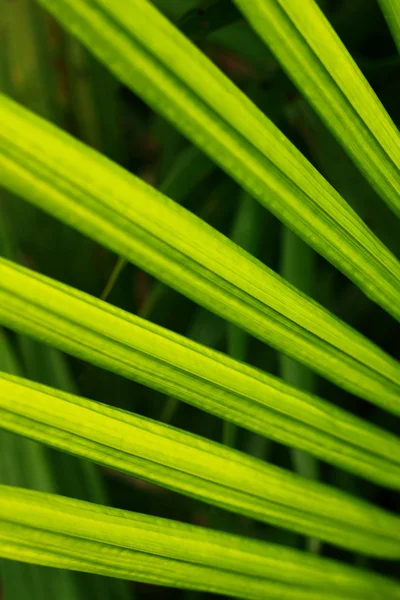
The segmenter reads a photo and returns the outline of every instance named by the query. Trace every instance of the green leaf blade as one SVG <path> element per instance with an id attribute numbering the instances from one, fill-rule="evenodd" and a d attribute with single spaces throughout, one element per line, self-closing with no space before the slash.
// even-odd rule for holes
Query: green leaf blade
<path id="1" fill-rule="evenodd" d="M 0 142 L 0 163 L 3 184 L 30 201 L 125 257 L 205 307 L 231 321 L 255 336 L 302 362 L 349 390 L 396 413 L 400 412 L 400 368 L 399 363 L 313 301 L 287 284 L 277 275 L 201 220 L 108 160 L 1 96 L 0 103 L 7 118 Z"/>
<path id="2" fill-rule="evenodd" d="M 56 3 L 40 0 L 105 62 L 120 79 L 166 117 L 216 160 L 248 191 L 356 283 L 371 298 L 396 317 L 400 318 L 399 264 L 334 190 L 261 112 L 152 6 L 143 0 L 131 0 L 123 5 L 97 0 L 89 5 L 86 0 L 65 0 Z"/>
<path id="3" fill-rule="evenodd" d="M 235 0 L 238 6 L 262 38 L 266 41 L 302 92 L 331 129 L 360 169 L 397 216 L 400 216 L 400 134 L 351 57 L 333 30 L 314 0 L 306 0 L 301 5 L 287 0 L 259 0 L 251 3 Z"/>
<path id="4" fill-rule="evenodd" d="M 373 599 L 378 589 L 384 591 L 390 599 L 398 598 L 399 586 L 384 578 L 324 559 L 304 555 L 296 551 L 214 531 L 157 518 L 104 507 L 70 499 L 2 486 L 0 498 L 0 553 L 4 555 L 23 553 L 21 546 L 31 550 L 28 560 L 45 560 L 69 568 L 94 569 L 88 562 L 95 553 L 98 565 L 112 572 L 114 576 L 133 578 L 149 582 L 231 594 L 243 598 L 263 598 L 316 600 L 320 594 L 329 599 L 358 598 L 365 600 Z"/>
<path id="5" fill-rule="evenodd" d="M 171 9 L 167 0 L 126 0 L 124 4 L 100 0 L 40 0 L 78 39 L 70 38 L 50 19 L 54 32 L 41 30 L 45 21 L 35 20 L 36 0 L 23 0 L 9 11 L 4 57 L 0 59 L 0 81 L 10 96 L 67 127 L 88 144 L 120 162 L 133 127 L 146 131 L 129 96 L 117 121 L 118 79 L 160 114 L 151 133 L 148 176 L 161 184 L 158 192 L 106 159 L 0 95 L 0 181 L 6 190 L 4 207 L 14 221 L 17 243 L 0 216 L 0 282 L 0 594 L 12 600 L 33 596 L 31 600 L 127 597 L 124 579 L 185 589 L 185 599 L 207 592 L 257 600 L 400 600 L 399 583 L 328 560 L 233 535 L 64 498 L 57 493 L 106 504 L 105 494 L 96 476 L 97 462 L 112 476 L 155 492 L 158 485 L 190 497 L 179 500 L 195 522 L 255 534 L 297 547 L 300 534 L 317 545 L 323 542 L 376 558 L 400 559 L 400 517 L 359 498 L 362 489 L 371 500 L 378 490 L 338 470 L 331 479 L 329 466 L 322 465 L 325 480 L 335 480 L 347 493 L 317 481 L 318 458 L 380 485 L 400 489 L 400 438 L 313 395 L 313 371 L 381 408 L 400 416 L 400 363 L 310 298 L 313 294 L 309 259 L 315 249 L 348 276 L 369 298 L 344 281 L 342 303 L 327 302 L 334 274 L 325 264 L 322 296 L 335 312 L 360 325 L 372 299 L 400 322 L 400 263 L 320 174 L 258 108 L 154 7 L 161 5 L 170 13 L 187 11 L 183 0 Z M 303 8 L 288 0 L 212 0 L 205 5 L 215 28 L 243 12 L 262 36 L 258 37 L 245 21 L 210 38 L 240 59 L 251 54 L 248 75 L 279 67 L 261 40 L 263 36 L 350 156 L 394 212 L 400 216 L 400 135 L 320 10 L 321 0 L 305 0 Z M 266 458 L 260 446 L 266 441 L 278 464 L 287 465 L 288 451 L 272 442 L 289 444 L 298 474 L 189 433 L 79 397 L 61 351 L 156 390 L 134 400 L 140 411 L 171 418 L 181 400 L 207 412 L 192 427 L 218 440 L 217 418 L 224 421 L 226 443 Z M 116 253 L 119 259 L 101 297 L 106 298 L 128 260 L 158 279 L 150 294 L 146 274 L 138 276 L 139 315 L 187 333 L 187 338 L 84 294 L 79 289 L 101 290 L 104 280 L 87 260 L 93 240 Z M 228 205 L 235 183 L 224 176 L 198 212 L 214 229 L 180 205 L 213 169 L 212 159 L 239 183 L 253 204 L 241 205 L 230 241 L 217 230 L 228 231 Z M 262 224 L 257 215 L 263 204 L 285 224 L 285 260 L 279 276 L 253 257 Z M 75 290 L 12 262 L 19 259 L 43 272 L 58 273 L 57 257 L 46 257 L 47 243 L 55 241 L 57 228 L 62 233 L 60 260 L 68 259 L 68 244 L 79 259 Z M 245 364 L 250 334 L 281 352 L 281 380 Z M 34 208 L 24 205 L 21 216 L 16 215 L 14 193 L 63 222 L 49 227 L 49 236 L 31 235 Z M 400 22 L 392 0 L 378 0 L 398 45 Z M 161 494 L 151 500 L 150 512 L 169 514 L 173 497 Z M 138 269 L 129 269 L 112 298 L 128 307 L 127 280 Z M 363 67 L 382 77 L 393 61 L 367 61 Z M 119 380 L 113 392 L 124 406 L 130 384 Z M 190 147 L 178 156 L 182 132 L 211 158 Z M 299 149 L 302 135 L 310 152 L 313 136 L 301 123 L 297 129 Z M 113 577 L 110 588 L 98 577 L 75 575 L 73 570 Z M 389 416 L 373 410 L 380 423 L 393 429 Z M 370 223 L 369 200 L 359 191 L 357 201 L 363 203 Z M 201 306 L 197 309 L 166 286 L 171 286 Z M 206 194 L 221 175 L 218 171 L 202 188 Z M 81 42 L 109 67 L 110 73 L 87 53 Z M 159 391 L 168 396 L 164 409 L 156 407 Z M 283 101 L 286 87 L 279 84 L 274 103 Z M 194 314 L 192 326 L 179 326 L 181 305 L 185 322 Z M 262 107 L 266 99 L 250 90 L 250 97 Z M 211 350 L 227 342 L 230 356 Z M 385 340 L 376 322 L 367 330 Z M 182 406 L 181 423 L 194 411 Z M 202 28 L 201 21 L 189 18 L 189 27 Z M 253 47 L 235 55 L 235 45 Z M 19 64 L 28 46 L 31 59 Z M 23 375 L 64 391 L 23 379 Z M 198 501 L 212 505 L 197 512 Z M 48 216 L 37 214 L 47 230 Z M 16 333 L 3 335 L 2 324 Z M 11 340 L 21 362 L 13 356 Z M 99 397 L 108 402 L 104 388 Z M 95 89 L 103 92 L 96 102 Z"/>
<path id="6" fill-rule="evenodd" d="M 2 426 L 12 431 L 111 467 L 242 514 L 300 532 L 313 535 L 336 544 L 380 556 L 397 557 L 400 552 L 399 521 L 397 517 L 332 488 L 302 478 L 217 444 L 159 423 L 8 375 L 2 373 L 0 381 Z"/>
<path id="7" fill-rule="evenodd" d="M 280 380 L 142 319 L 38 274 L 0 258 L 0 321 L 19 332 L 29 335 L 90 362 L 190 403 L 251 430 L 307 451 L 341 466 L 398 488 L 399 439 L 313 396 L 299 391 Z"/>

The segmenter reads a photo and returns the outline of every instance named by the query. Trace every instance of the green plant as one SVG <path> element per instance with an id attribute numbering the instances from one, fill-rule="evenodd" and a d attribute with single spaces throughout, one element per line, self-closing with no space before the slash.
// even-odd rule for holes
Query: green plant
<path id="1" fill-rule="evenodd" d="M 295 88 L 247 24 L 251 24 L 372 187 L 396 217 L 400 211 L 400 134 L 375 93 L 314 0 L 193 1 L 173 15 L 181 29 L 196 40 L 214 39 L 227 48 L 249 35 L 245 59 L 252 61 L 251 46 L 258 48 L 245 94 L 154 6 L 169 10 L 168 1 L 38 0 L 77 40 L 64 32 L 30 0 L 15 9 L 2 0 L 9 19 L 9 33 L 22 36 L 23 51 L 6 37 L 7 52 L 1 61 L 0 175 L 4 191 L 0 206 L 0 323 L 14 333 L 0 333 L 0 447 L 4 458 L 0 486 L 0 554 L 4 559 L 1 571 L 6 598 L 131 598 L 133 593 L 119 578 L 243 598 L 362 600 L 400 597 L 400 586 L 392 578 L 336 560 L 340 555 L 319 556 L 322 543 L 381 559 L 400 559 L 400 519 L 389 506 L 379 506 L 376 484 L 397 491 L 400 486 L 400 440 L 390 429 L 400 413 L 400 367 L 393 355 L 356 330 L 363 309 L 389 330 L 400 316 L 400 271 L 396 233 L 382 243 L 345 199 L 278 128 L 306 120 L 309 110 L 300 98 L 286 102 Z M 138 478 L 205 503 L 200 511 L 217 531 L 177 522 L 168 512 L 169 519 L 106 507 L 113 490 L 92 463 L 129 478 L 131 485 Z M 155 137 L 166 140 L 157 164 L 156 189 L 128 170 L 132 147 L 119 133 L 129 126 L 140 141 L 146 129 L 139 109 L 125 113 L 118 101 L 118 79 L 169 122 L 156 120 Z M 134 316 L 125 282 L 128 262 L 136 266 L 134 281 L 140 283 L 141 269 L 162 282 L 145 288 Z M 44 251 L 47 277 L 26 266 L 26 240 Z M 394 218 L 377 196 L 367 203 L 385 236 Z M 398 42 L 400 17 L 396 2 L 380 1 L 394 38 Z M 166 423 L 189 408 L 201 409 L 198 429 L 188 417 L 178 429 Z M 336 270 L 318 260 L 315 250 L 342 272 L 343 306 L 335 306 Z M 268 251 L 268 263 L 281 240 L 279 274 L 254 257 Z M 118 255 L 102 254 L 108 268 L 93 269 L 97 243 Z M 74 264 L 66 284 L 59 282 L 59 260 Z M 271 71 L 270 91 L 265 92 L 259 64 Z M 278 465 L 266 463 L 269 443 L 278 449 Z M 112 577 L 105 586 L 96 576 L 78 579 L 72 571 Z M 69 127 L 82 141 L 63 131 L 71 113 L 76 119 Z M 279 367 L 272 351 L 266 356 L 263 341 L 279 352 Z M 158 392 L 169 396 L 160 417 Z M 308 553 L 300 550 L 299 534 L 307 536 Z M 25 71 L 21 65 L 28 47 L 32 61 Z M 335 165 L 327 164 L 327 178 L 335 182 Z M 59 567 L 52 576 L 33 565 Z M 242 187 L 232 222 L 236 184 Z M 186 146 L 175 127 L 199 148 Z M 342 152 L 333 138 L 327 139 L 332 152 Z M 96 367 L 119 376 L 108 380 Z M 59 74 L 49 67 L 51 61 L 63 66 Z M 346 308 L 355 296 L 358 311 Z M 267 216 L 266 206 L 285 226 Z M 163 498 L 151 508 L 159 515 Z M 222 436 L 213 432 L 222 418 Z M 55 243 L 60 256 L 50 258 Z M 171 288 L 203 308 L 196 308 Z M 144 399 L 132 401 L 132 390 Z M 107 66 L 112 76 L 85 48 Z M 92 366 L 67 358 L 63 352 Z"/>

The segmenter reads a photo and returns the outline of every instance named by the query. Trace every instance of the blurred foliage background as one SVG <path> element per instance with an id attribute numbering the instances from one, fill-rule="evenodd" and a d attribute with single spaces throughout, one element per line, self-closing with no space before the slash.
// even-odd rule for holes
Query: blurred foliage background
<path id="1" fill-rule="evenodd" d="M 36 4 L 35 0 L 0 0 L 0 89 L 149 182 L 217 228 L 396 357 L 400 359 L 400 342 L 390 318 L 340 273 L 288 231 L 174 129 L 120 83 Z M 16 197 L 0 190 L 0 250 L 1 254 L 166 327 L 272 373 L 280 375 L 391 431 L 397 426 L 392 416 L 340 389 L 279 356 L 277 352 L 241 332 L 133 266 L 124 264 L 112 253 Z M 336 188 L 376 234 L 399 258 L 400 236 L 395 220 L 259 39 L 243 20 L 229 0 L 153 0 L 275 123 Z M 0 335 L 0 368 L 19 372 L 35 380 L 154 418 L 227 444 L 281 466 L 335 485 L 395 512 L 399 496 L 300 453 L 246 431 L 227 426 L 218 418 L 5 330 Z M 225 530 L 312 551 L 396 576 L 396 567 L 391 563 L 366 559 L 298 535 L 240 517 L 109 470 L 102 469 L 9 434 L 0 433 L 1 482 L 50 491 Z M 395 122 L 400 125 L 400 60 L 376 0 L 320 0 L 320 5 Z M 62 588 L 51 569 L 1 562 L 0 598 L 6 600 L 147 598 L 206 599 L 212 595 L 129 584 L 77 573 Z M 298 256 L 295 265 L 287 257 Z"/>

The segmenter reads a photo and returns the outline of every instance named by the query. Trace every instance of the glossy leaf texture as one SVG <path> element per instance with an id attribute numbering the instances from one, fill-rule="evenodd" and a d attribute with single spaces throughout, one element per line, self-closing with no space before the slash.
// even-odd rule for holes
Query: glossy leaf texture
<path id="1" fill-rule="evenodd" d="M 278 379 L 211 349 L 88 295 L 0 258 L 0 321 L 7 326 L 90 362 L 180 399 L 253 431 L 312 453 L 328 461 L 390 487 L 399 487 L 400 442 L 397 437 L 366 422 L 310 394 L 302 392 Z"/>
<path id="2" fill-rule="evenodd" d="M 154 421 L 50 388 L 4 373 L 0 373 L 0 403 L 1 427 L 113 468 L 262 521 L 317 537 L 341 546 L 376 556 L 400 557 L 400 518 L 333 488 L 311 481 L 218 444 Z"/>
<path id="3" fill-rule="evenodd" d="M 400 265 L 393 255 L 385 248 L 341 197 L 273 124 L 229 79 L 150 3 L 145 0 L 127 0 L 123 3 L 100 0 L 39 0 L 51 12 L 112 70 L 115 75 L 160 113 L 174 123 L 182 132 L 207 153 L 249 192 L 308 243 L 346 274 L 370 297 L 396 318 L 400 320 Z"/>
<path id="4" fill-rule="evenodd" d="M 289 600 L 317 600 L 322 597 L 328 600 L 375 600 L 382 592 L 387 600 L 394 600 L 400 597 L 400 588 L 398 584 L 382 577 L 331 561 L 315 557 L 293 550 L 217 531 L 150 516 L 124 511 L 54 495 L 0 486 L 0 554 L 48 565 L 101 573 L 124 578 L 134 578 L 141 581 L 235 595 L 239 598 Z"/>
<path id="5" fill-rule="evenodd" d="M 395 413 L 400 414 L 400 368 L 399 363 L 355 331 L 200 219 L 107 159 L 1 95 L 0 105 L 5 120 L 0 134 L 0 169 L 2 184 L 63 221 L 90 236 L 210 310 L 222 316 L 260 339 L 308 366 L 344 388 Z"/>
<path id="6" fill-rule="evenodd" d="M 367 178 L 398 217 L 400 217 L 400 134 L 365 78 L 314 0 L 305 0 L 300 3 L 293 0 L 257 0 L 250 2 L 243 0 L 234 1 L 254 28 L 266 42 L 300 90 L 332 131 Z"/>

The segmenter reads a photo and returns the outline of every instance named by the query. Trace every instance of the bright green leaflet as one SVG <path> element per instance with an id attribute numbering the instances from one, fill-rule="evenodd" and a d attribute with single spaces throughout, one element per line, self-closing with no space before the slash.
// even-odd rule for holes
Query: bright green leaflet
<path id="1" fill-rule="evenodd" d="M 37 494 L 30 495 L 21 490 L 11 490 L 1 486 L 0 493 L 0 554 L 16 560 L 23 560 L 70 569 L 85 570 L 118 577 L 124 577 L 197 589 L 227 593 L 246 598 L 270 598 L 298 600 L 316 600 L 321 598 L 335 600 L 373 600 L 384 594 L 385 598 L 399 598 L 400 593 L 398 585 L 377 577 L 372 574 L 362 573 L 337 564 L 324 561 L 316 563 L 304 563 L 304 555 L 298 553 L 284 554 L 281 549 L 265 545 L 252 546 L 251 551 L 246 540 L 235 537 L 221 537 L 217 531 L 212 534 L 218 536 L 218 543 L 211 537 L 204 538 L 203 532 L 198 536 L 192 532 L 196 529 L 191 528 L 170 522 L 133 515 L 128 516 L 120 511 L 113 511 L 113 519 L 108 519 L 111 511 L 105 509 L 71 501 L 58 497 Z M 270 523 L 273 516 L 270 500 L 268 510 L 265 492 L 279 494 L 275 499 L 284 526 L 292 526 L 294 530 L 316 535 L 320 534 L 327 540 L 366 551 L 366 547 L 374 554 L 397 557 L 399 540 L 397 533 L 399 520 L 371 506 L 368 514 L 362 510 L 368 508 L 368 504 L 354 500 L 344 494 L 337 495 L 327 488 L 325 497 L 319 496 L 324 488 L 320 486 L 309 487 L 299 478 L 290 476 L 289 479 L 277 481 L 277 474 L 283 471 L 263 468 L 263 473 L 275 474 L 275 478 L 265 485 L 265 491 L 258 482 L 260 496 L 265 504 L 263 510 L 257 503 L 256 510 L 267 512 L 260 519 Z M 117 411 L 105 415 L 94 402 L 84 406 L 78 402 L 77 406 L 70 395 L 65 412 L 57 411 L 56 420 L 58 427 L 52 421 L 56 413 L 54 408 L 61 408 L 60 400 L 66 401 L 66 397 L 60 398 L 57 391 L 48 389 L 16 379 L 5 377 L 9 385 L 8 405 L 3 414 L 9 419 L 10 427 L 28 435 L 42 435 L 43 442 L 59 446 L 67 451 L 87 456 L 88 448 L 94 451 L 94 445 L 98 454 L 92 459 L 107 464 L 111 454 L 120 449 L 110 446 L 110 436 L 107 432 L 112 431 L 114 438 L 118 440 L 118 428 L 131 436 L 121 442 L 126 445 L 120 452 L 120 465 L 114 464 L 115 468 L 121 467 L 122 461 L 126 461 L 127 447 L 134 455 L 140 445 L 142 449 L 146 446 L 143 434 L 138 440 L 131 427 L 129 432 L 123 427 L 127 424 L 127 420 L 122 421 L 122 415 L 128 414 Z M 330 453 L 337 464 L 341 464 L 340 452 L 345 453 L 348 464 L 347 468 L 381 483 L 396 486 L 399 479 L 394 457 L 399 455 L 398 440 L 375 428 L 367 428 L 367 437 L 365 437 L 365 427 L 361 420 L 348 420 L 342 410 L 335 413 L 330 413 L 331 425 L 335 424 L 338 417 L 346 420 L 339 423 L 339 430 L 342 425 L 341 438 L 345 437 L 345 444 L 331 433 L 332 428 L 325 437 L 314 437 L 314 442 L 322 447 L 324 439 L 328 444 L 328 450 L 322 448 L 321 452 Z M 74 409 L 89 409 L 102 417 L 109 416 L 109 421 L 102 420 L 106 434 L 99 443 L 87 436 L 87 428 L 80 426 L 84 421 L 84 413 Z M 15 327 L 49 341 L 46 326 L 45 310 L 49 311 L 48 306 L 42 305 L 35 313 L 36 323 L 19 322 Z M 222 383 L 231 394 L 231 400 L 236 395 L 240 400 L 237 405 L 237 415 L 241 412 L 243 405 L 242 390 L 232 392 L 227 378 L 216 383 L 213 379 L 207 379 L 213 369 L 207 370 L 207 366 L 202 372 L 188 372 L 192 376 L 204 378 L 215 387 L 204 391 L 204 395 L 214 399 L 216 386 Z M 288 401 L 292 402 L 304 401 L 312 419 L 324 416 L 325 403 L 314 404 L 315 398 L 307 396 L 301 398 L 287 387 Z M 210 470 L 205 468 L 206 462 L 215 457 L 206 456 L 201 460 L 200 452 L 197 452 L 198 461 L 193 460 L 192 466 L 195 471 L 197 493 L 199 488 L 210 475 Z M 64 347 L 62 337 L 68 335 L 69 329 L 68 318 L 73 314 L 72 305 L 70 313 L 58 314 L 58 324 L 63 324 L 51 340 L 60 347 Z M 38 414 L 37 404 L 32 411 L 32 405 L 38 397 L 35 393 L 43 393 L 43 404 L 47 406 L 49 399 L 55 402 L 52 412 L 46 414 L 45 420 L 50 417 L 50 422 L 42 423 L 44 412 Z M 87 331 L 90 327 L 81 324 L 75 319 L 72 323 L 73 336 L 83 342 L 88 341 Z M 289 430 L 293 435 L 293 425 L 305 425 L 300 418 L 300 406 L 296 405 L 291 408 L 299 411 L 296 415 L 282 413 L 277 416 L 288 417 Z M 16 412 L 15 398 L 19 397 L 15 385 L 26 388 L 22 394 L 27 415 Z M 234 501 L 239 505 L 245 490 L 249 494 L 246 477 L 242 472 L 243 477 L 238 477 L 240 484 Z M 167 456 L 171 458 L 172 451 L 166 451 L 167 432 L 158 430 L 163 443 L 161 450 L 161 462 Z M 70 424 L 72 412 L 76 418 L 75 425 L 81 428 L 77 433 L 69 431 L 60 417 L 61 413 Z M 318 429 L 323 424 L 320 420 L 317 428 L 314 421 L 312 426 L 302 432 L 297 428 L 297 436 L 322 433 Z M 240 455 L 236 453 L 235 457 L 231 457 L 231 463 L 219 464 L 225 476 L 225 469 L 236 469 Z M 169 362 L 167 351 L 160 360 L 169 363 L 171 381 L 176 382 L 173 361 Z M 106 333 L 97 331 L 97 340 L 100 344 L 112 336 L 111 329 Z M 290 496 L 290 489 L 293 495 L 302 496 L 301 508 L 293 509 L 293 500 Z M 318 507 L 320 519 L 309 516 L 313 501 L 318 502 Z M 230 506 L 231 510 L 257 517 L 254 513 L 247 512 L 242 499 L 241 508 Z M 281 411 L 281 397 L 275 394 L 273 412 Z M 146 473 L 154 466 L 154 453 L 147 459 Z M 67 529 L 60 531 L 58 522 L 64 518 L 68 521 Z M 126 343 L 119 338 L 112 349 L 110 344 L 106 349 L 112 355 L 119 343 Z M 147 437 L 148 447 L 153 451 L 158 441 Z M 287 500 L 286 515 L 282 511 L 281 502 L 287 492 Z M 176 472 L 182 465 L 181 456 L 177 461 L 178 468 L 170 467 L 176 479 Z M 100 349 L 93 338 L 93 344 L 89 349 L 89 353 Z M 219 476 L 216 482 L 221 486 L 220 473 L 211 470 L 211 475 Z M 336 520 L 341 523 L 343 519 L 347 522 L 340 532 Z M 354 454 L 354 427 L 358 436 L 355 453 Z M 20 295 L 16 301 L 26 301 L 28 294 Z M 329 507 L 330 519 L 326 518 L 324 504 Z M 302 487 L 294 489 L 289 487 L 296 481 Z M 188 436 L 191 444 L 195 444 L 196 436 Z M 63 590 L 57 588 L 57 598 L 63 596 Z M 48 349 L 51 354 L 53 350 L 41 345 L 44 355 Z M 214 502 L 218 504 L 218 495 L 214 488 Z M 205 499 L 209 501 L 211 487 L 208 488 Z M 138 352 L 144 349 L 131 346 L 131 350 Z M 342 511 L 347 508 L 350 512 L 343 518 Z M 34 342 L 27 340 L 28 346 L 34 349 Z M 181 362 L 178 368 L 185 370 L 183 366 L 190 364 Z M 220 449 L 217 445 L 216 457 L 220 458 Z M 242 337 L 248 334 L 243 330 L 238 330 Z M 79 353 L 80 349 L 75 347 L 76 355 L 86 357 Z M 255 398 L 244 398 L 245 401 L 255 402 Z M 254 511 L 255 504 L 252 498 L 250 508 Z M 352 356 L 356 368 L 358 356 Z M 221 494 L 222 499 L 227 495 L 225 488 Z M 155 360 L 149 368 L 159 366 Z M 142 423 L 135 421 L 136 431 Z M 40 360 L 40 356 L 30 356 L 31 359 Z M 230 491 L 230 480 L 224 486 Z M 30 440 L 22 440 L 29 448 Z M 157 467 L 167 467 L 162 463 L 156 463 Z M 132 526 L 132 519 L 136 519 L 136 528 Z M 232 558 L 232 548 L 236 548 L 236 554 Z M 265 412 L 265 422 L 271 421 Z M 119 530 L 119 525 L 125 526 L 125 531 Z M 253 378 L 257 379 L 255 370 L 252 371 Z M 269 378 L 269 386 L 276 390 Z M 280 425 L 275 423 L 278 431 L 282 425 L 282 420 Z M 183 380 L 178 378 L 178 385 L 182 385 Z M 195 450 L 200 451 L 199 445 L 195 445 Z M 255 478 L 253 473 L 251 477 L 252 485 Z M 188 555 L 188 539 L 191 544 Z M 387 371 L 383 378 L 389 379 Z M 335 503 L 336 499 L 340 504 L 340 509 Z M 313 334 L 317 337 L 319 333 L 314 330 Z M 220 378 L 222 369 L 218 365 Z M 61 455 L 68 459 L 73 459 L 67 455 Z M 231 369 L 236 370 L 235 366 L 231 363 Z M 12 315 L 7 316 L 9 324 Z M 165 389 L 174 393 L 171 387 Z M 131 444 L 133 436 L 136 444 Z M 335 457 L 335 449 L 340 458 Z M 199 467 L 203 467 L 203 477 Z M 322 512 L 319 506 L 324 506 L 324 511 Z M 100 424 L 100 420 L 95 418 L 96 423 Z M 181 343 L 187 351 L 188 346 Z M 103 343 L 102 350 L 108 345 Z M 54 305 L 50 310 L 54 314 Z M 396 364 L 391 360 L 392 368 Z M 392 381 L 395 373 L 392 369 Z M 253 414 L 255 422 L 258 416 Z M 389 448 L 385 445 L 389 439 Z M 176 344 L 180 343 L 177 335 Z M 285 489 L 285 482 L 290 486 Z M 36 327 L 38 321 L 42 326 Z M 371 362 L 368 367 L 373 370 Z M 374 370 L 379 374 L 380 368 Z M 330 527 L 332 519 L 335 524 Z M 16 562 L 15 567 L 22 566 Z M 62 575 L 69 576 L 68 571 Z M 325 420 L 325 428 L 329 423 Z M 214 354 L 213 360 L 218 361 Z M 71 404 L 76 408 L 71 410 Z M 4 436 L 10 435 L 4 431 Z M 205 441 L 200 439 L 200 445 Z M 257 491 L 253 488 L 254 496 Z M 98 511 L 94 518 L 91 516 Z M 26 274 L 30 271 L 22 270 Z M 304 523 L 308 524 L 304 530 Z M 70 301 L 65 298 L 66 304 Z M 162 330 L 158 329 L 159 336 Z M 78 449 L 77 438 L 80 444 Z M 245 287 L 241 290 L 247 292 Z M 239 485 L 235 479 L 234 484 Z M 381 301 L 384 297 L 382 292 Z"/>
<path id="2" fill-rule="evenodd" d="M 400 442 L 398 438 L 316 397 L 302 392 L 278 379 L 190 340 L 83 293 L 33 272 L 4 259 L 0 259 L 0 321 L 9 327 L 48 343 L 59 349 L 185 401 L 256 432 L 312 453 L 333 463 L 390 486 L 399 487 Z"/>
<path id="3" fill-rule="evenodd" d="M 370 297 L 400 320 L 400 265 L 337 193 L 272 123 L 207 58 L 146 0 L 126 0 L 123 4 L 106 0 L 40 0 L 65 26 L 79 37 L 114 73 L 123 82 L 147 101 L 156 111 L 160 112 L 234 177 L 243 187 L 350 278 Z"/>
<path id="4" fill-rule="evenodd" d="M 306 101 L 299 99 L 291 108 L 291 123 L 293 124 L 301 122 L 310 135 L 308 149 L 317 167 L 321 169 L 338 191 L 342 193 L 347 200 L 362 218 L 373 222 L 375 232 L 396 256 L 400 255 L 399 221 L 393 217 L 391 210 L 383 204 L 379 196 L 359 171 L 343 148 Z M 400 55 L 397 59 L 400 66 Z M 358 293 L 355 289 L 353 293 Z"/>
<path id="5" fill-rule="evenodd" d="M 335 562 L 303 554 L 297 551 L 253 540 L 163 519 L 119 510 L 47 494 L 0 486 L 0 554 L 13 552 L 23 558 L 26 552 L 29 560 L 50 561 L 60 566 L 70 564 L 69 568 L 90 569 L 106 569 L 116 577 L 132 577 L 136 579 L 170 585 L 229 593 L 241 598 L 292 600 L 318 600 L 322 597 L 331 600 L 373 600 L 377 593 L 383 593 L 388 600 L 399 598 L 400 588 L 397 583 Z"/>
<path id="6" fill-rule="evenodd" d="M 303 0 L 299 2 L 292 0 L 233 0 L 254 28 L 269 46 L 304 95 L 331 129 L 356 164 L 397 216 L 400 216 L 400 134 L 359 69 L 314 0 Z"/>
<path id="7" fill-rule="evenodd" d="M 378 0 L 387 21 L 395 42 L 400 53 L 400 3 L 396 0 Z"/>
<path id="8" fill-rule="evenodd" d="M 212 311 L 220 315 L 347 389 L 395 413 L 400 413 L 400 364 L 344 323 L 293 287 L 269 269 L 197 217 L 110 161 L 1 95 L 0 106 L 4 119 L 0 134 L 0 169 L 2 184 L 60 219 L 92 237 Z"/>
<path id="9" fill-rule="evenodd" d="M 3 373 L 0 373 L 0 411 L 2 427 L 66 451 L 195 497 L 238 513 L 302 533 L 309 534 L 341 546 L 376 556 L 400 557 L 400 519 L 393 515 L 335 489 L 309 480 L 222 446 L 163 424 Z"/>

